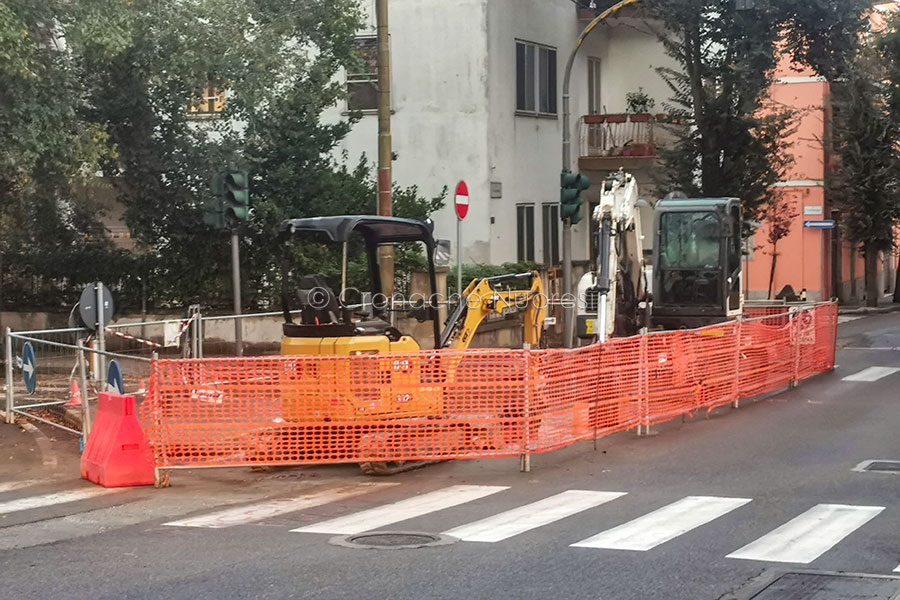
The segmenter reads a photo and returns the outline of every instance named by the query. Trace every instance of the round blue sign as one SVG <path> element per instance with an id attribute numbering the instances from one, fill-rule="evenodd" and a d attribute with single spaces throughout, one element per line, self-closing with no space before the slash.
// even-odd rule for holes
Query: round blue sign
<path id="1" fill-rule="evenodd" d="M 36 379 L 35 356 L 32 344 L 29 342 L 25 342 L 22 351 L 22 367 L 25 385 L 28 394 L 33 394 L 36 386 Z"/>
<path id="2" fill-rule="evenodd" d="M 110 360 L 108 367 L 108 373 L 106 381 L 110 390 L 111 391 L 117 394 L 124 394 L 124 385 L 122 372 L 119 363 L 115 360 Z"/>

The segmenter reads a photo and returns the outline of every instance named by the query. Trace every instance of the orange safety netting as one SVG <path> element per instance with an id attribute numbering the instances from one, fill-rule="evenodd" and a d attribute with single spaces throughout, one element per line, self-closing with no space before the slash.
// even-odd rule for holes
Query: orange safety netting
<path id="1" fill-rule="evenodd" d="M 708 409 L 771 391 L 834 367 L 837 304 L 828 303 L 802 310 L 687 330 L 616 339 L 578 349 L 431 351 L 404 354 L 341 356 L 289 356 L 153 361 L 149 392 L 140 409 L 144 430 L 153 448 L 157 467 L 355 462 L 512 456 L 544 452 L 584 440 L 636 427 L 657 424 L 700 409 Z"/>

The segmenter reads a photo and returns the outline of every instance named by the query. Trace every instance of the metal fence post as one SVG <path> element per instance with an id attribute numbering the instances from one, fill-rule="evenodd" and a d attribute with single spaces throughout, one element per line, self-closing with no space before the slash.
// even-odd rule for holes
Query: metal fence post
<path id="1" fill-rule="evenodd" d="M 98 342 L 97 349 L 102 352 L 106 352 L 105 339 L 105 324 L 104 305 L 103 290 L 104 286 L 99 282 L 95 288 L 96 294 L 97 320 L 97 340 Z M 97 354 L 97 372 L 95 376 L 96 381 L 101 384 L 104 382 L 106 370 L 106 359 L 104 354 Z"/>
<path id="2" fill-rule="evenodd" d="M 86 360 L 83 340 L 79 337 L 77 341 L 79 373 L 82 389 L 82 434 L 85 445 L 91 428 L 91 417 L 89 405 L 89 393 L 86 364 Z"/>
<path id="3" fill-rule="evenodd" d="M 205 335 L 201 309 L 198 304 L 196 312 L 197 326 L 197 336 L 198 340 L 197 345 L 198 351 L 197 358 L 203 358 L 204 353 L 203 349 L 204 335 Z"/>
<path id="4" fill-rule="evenodd" d="M 5 351 L 6 391 L 6 423 L 13 424 L 14 420 L 13 408 L 14 404 L 13 375 L 13 352 L 12 343 L 11 330 L 8 326 L 5 331 Z"/>

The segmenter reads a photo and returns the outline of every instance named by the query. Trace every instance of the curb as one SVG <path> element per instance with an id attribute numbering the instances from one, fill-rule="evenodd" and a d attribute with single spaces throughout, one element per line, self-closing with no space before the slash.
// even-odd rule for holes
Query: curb
<path id="1" fill-rule="evenodd" d="M 854 315 L 883 314 L 900 311 L 900 304 L 891 304 L 893 305 L 874 307 L 853 307 L 839 308 L 839 315 Z"/>

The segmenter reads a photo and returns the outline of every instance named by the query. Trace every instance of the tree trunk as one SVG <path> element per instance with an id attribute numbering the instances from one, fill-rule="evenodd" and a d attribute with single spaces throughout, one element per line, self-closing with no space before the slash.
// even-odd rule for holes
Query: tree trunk
<path id="1" fill-rule="evenodd" d="M 774 246 L 773 248 L 772 259 L 770 273 L 768 289 L 768 299 L 772 300 L 773 296 L 773 288 L 776 269 L 777 258 L 778 254 L 774 250 Z"/>
<path id="2" fill-rule="evenodd" d="M 870 244 L 865 244 L 865 275 L 866 297 L 866 305 L 870 307 L 877 307 L 881 294 L 880 286 L 878 284 L 878 278 L 879 252 Z"/>

